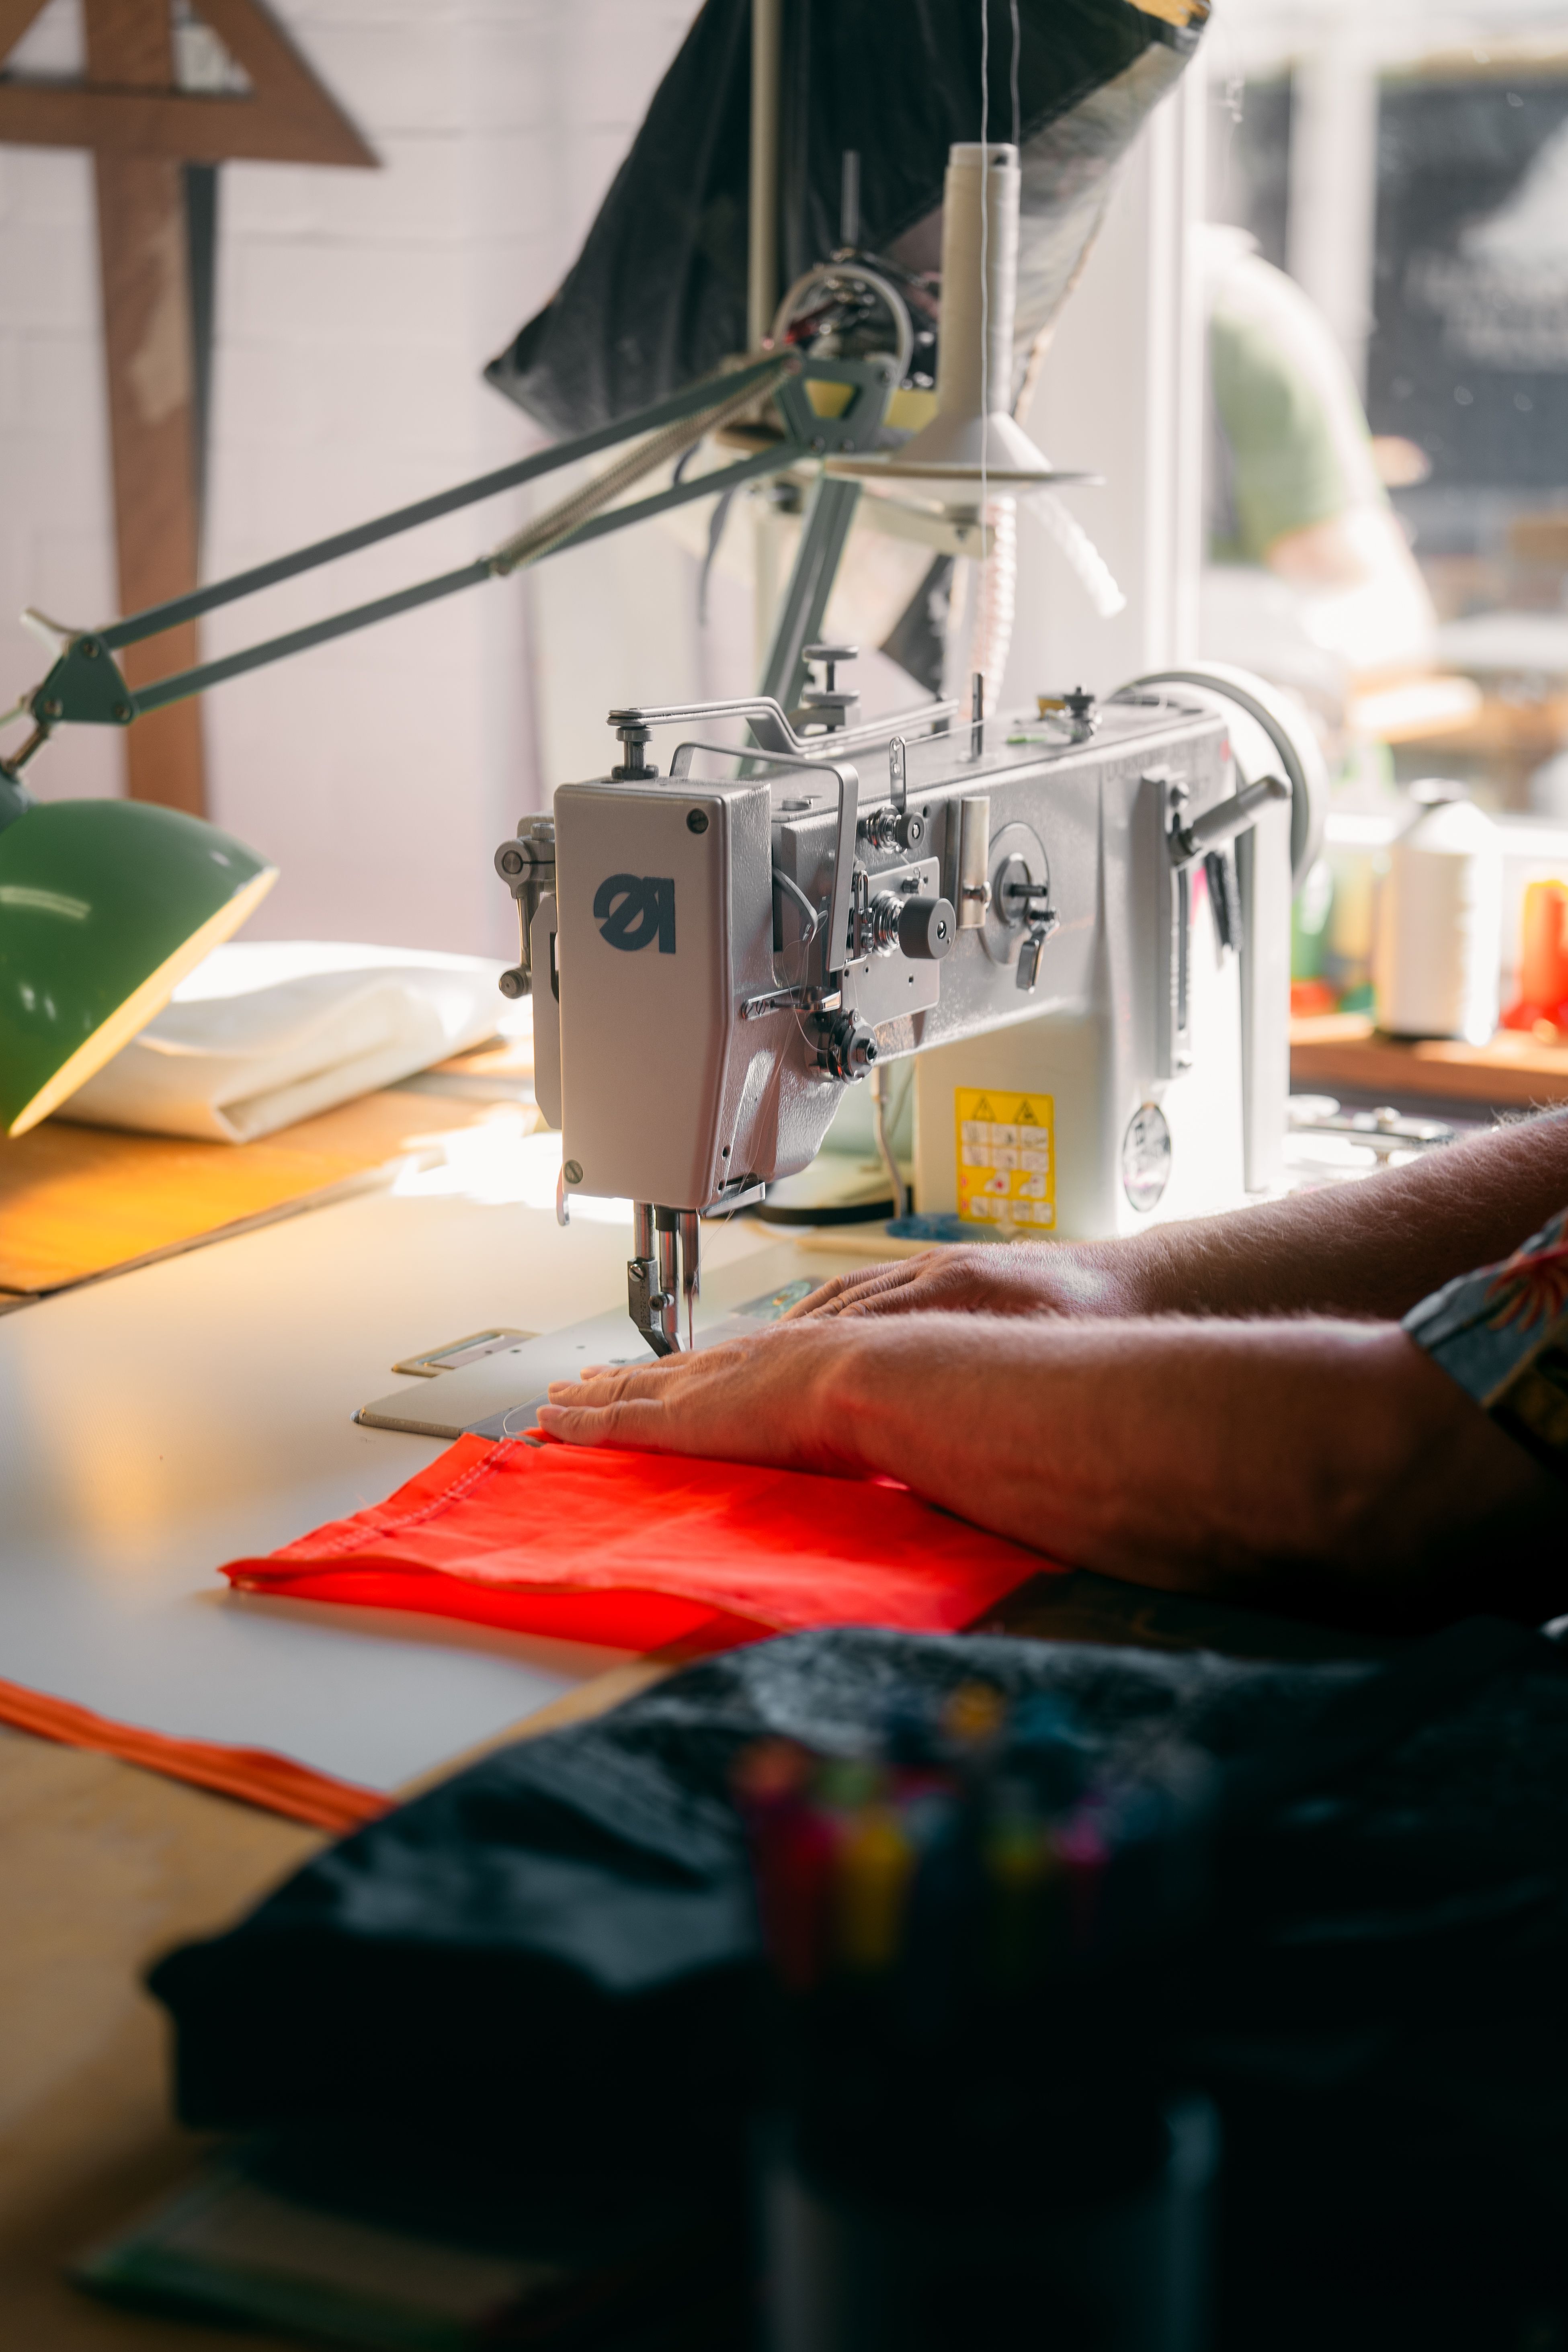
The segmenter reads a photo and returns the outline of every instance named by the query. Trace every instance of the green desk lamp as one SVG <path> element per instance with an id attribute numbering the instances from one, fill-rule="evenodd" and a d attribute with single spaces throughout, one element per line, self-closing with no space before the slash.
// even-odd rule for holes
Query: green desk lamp
<path id="1" fill-rule="evenodd" d="M 10 769 L 0 763 L 0 1132 L 19 1137 L 56 1108 L 160 1011 L 182 978 L 244 921 L 277 878 L 277 870 L 227 834 L 194 817 L 159 806 L 118 799 L 35 803 Z"/>

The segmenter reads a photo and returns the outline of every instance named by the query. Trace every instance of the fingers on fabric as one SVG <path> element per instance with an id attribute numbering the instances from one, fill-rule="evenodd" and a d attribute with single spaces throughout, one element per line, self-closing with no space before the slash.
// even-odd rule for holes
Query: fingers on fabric
<path id="1" fill-rule="evenodd" d="M 605 1407 L 635 1391 L 631 1384 L 645 1373 L 658 1370 L 656 1366 L 626 1368 L 611 1366 L 586 1368 L 575 1378 L 550 1382 L 548 1393 L 552 1402 Z"/>
<path id="2" fill-rule="evenodd" d="M 548 1393 L 552 1402 L 600 1409 L 612 1406 L 625 1399 L 648 1394 L 647 1382 L 659 1379 L 659 1366 L 634 1367 L 584 1370 L 577 1379 L 551 1382 Z"/>
<path id="3" fill-rule="evenodd" d="M 666 1424 L 663 1408 L 658 1402 L 633 1400 L 616 1402 L 603 1407 L 584 1407 L 548 1403 L 538 1407 L 538 1425 L 549 1434 L 571 1444 L 627 1447 L 636 1450 L 658 1450 Z"/>
<path id="4" fill-rule="evenodd" d="M 721 1378 L 738 1369 L 756 1341 L 746 1341 L 691 1353 L 680 1352 L 658 1360 L 631 1365 L 585 1368 L 576 1379 L 551 1382 L 548 1393 L 553 1404 L 603 1408 L 625 1400 L 663 1397 L 691 1383 Z"/>

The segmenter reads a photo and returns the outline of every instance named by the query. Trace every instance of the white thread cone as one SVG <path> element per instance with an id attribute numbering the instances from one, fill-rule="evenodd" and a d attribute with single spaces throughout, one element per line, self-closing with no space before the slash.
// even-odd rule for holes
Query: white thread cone
<path id="1" fill-rule="evenodd" d="M 944 183 L 942 319 L 939 346 L 936 417 L 902 448 L 883 456 L 828 459 L 831 475 L 914 483 L 951 497 L 954 489 L 973 499 L 983 479 L 999 489 L 1083 478 L 1054 468 L 1011 415 L 1020 178 L 1017 149 L 1010 144 L 953 144 Z"/>

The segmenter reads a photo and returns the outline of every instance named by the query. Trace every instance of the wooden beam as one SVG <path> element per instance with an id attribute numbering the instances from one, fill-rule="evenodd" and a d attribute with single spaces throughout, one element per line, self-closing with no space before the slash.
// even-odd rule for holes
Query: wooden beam
<path id="1" fill-rule="evenodd" d="M 183 167 L 170 158 L 100 152 L 95 158 L 121 611 L 128 613 L 190 592 L 198 577 L 193 436 L 193 362 Z M 200 703 L 191 700 L 141 719 L 126 734 L 129 795 L 204 815 L 206 807 Z M 168 0 L 86 0 L 89 69 L 100 79 L 171 85 L 174 74 Z M 199 660 L 195 623 L 126 652 L 124 670 L 132 688 Z"/>
<path id="2" fill-rule="evenodd" d="M 47 4 L 47 0 L 0 0 L 0 66 Z"/>
<path id="3" fill-rule="evenodd" d="M 259 0 L 198 0 L 198 13 L 249 79 L 248 94 L 192 94 L 177 89 L 170 0 L 85 0 L 87 79 L 76 84 L 6 77 L 3 63 L 43 7 L 44 0 L 0 0 L 0 142 L 88 148 L 95 156 L 121 613 L 130 614 L 187 593 L 197 583 L 197 479 L 188 238 L 184 165 L 242 158 L 374 167 L 378 160 Z M 139 719 L 126 737 L 130 795 L 205 814 L 201 705 L 191 700 Z M 123 669 L 133 688 L 196 665 L 199 656 L 194 622 L 126 652 Z"/>
<path id="4" fill-rule="evenodd" d="M 113 37 L 89 40 L 89 78 L 81 83 L 9 79 L 0 70 L 0 143 L 58 145 L 206 163 L 247 159 L 375 168 L 377 157 L 258 0 L 203 0 L 198 13 L 249 79 L 249 94 L 183 93 L 174 85 L 172 37 L 158 38 L 164 10 L 139 34 L 129 28 L 142 22 L 139 0 L 124 0 L 124 49 Z M 44 0 L 0 0 L 0 66 L 40 9 Z M 156 66 L 155 54 L 168 58 L 166 68 Z"/>
<path id="5" fill-rule="evenodd" d="M 261 0 L 200 0 L 199 13 L 250 79 L 258 119 L 264 119 L 275 142 L 290 141 L 286 159 L 375 168 L 379 160 L 351 121 L 322 85 Z M 283 160 L 285 151 L 279 142 L 267 152 L 272 159 Z"/>
<path id="6" fill-rule="evenodd" d="M 244 159 L 374 166 L 375 159 L 352 133 L 345 139 L 329 125 L 275 111 L 258 100 L 238 96 L 169 94 L 147 95 L 95 85 L 72 86 L 0 80 L 0 143 L 60 146 L 158 154 L 198 163 Z"/>

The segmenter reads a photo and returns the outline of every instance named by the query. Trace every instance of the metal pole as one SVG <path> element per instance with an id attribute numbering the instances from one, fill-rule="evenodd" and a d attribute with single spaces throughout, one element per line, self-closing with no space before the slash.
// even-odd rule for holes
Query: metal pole
<path id="1" fill-rule="evenodd" d="M 770 331 L 778 300 L 779 94 L 783 0 L 752 0 L 752 89 L 747 333 L 749 352 L 758 352 Z"/>
<path id="2" fill-rule="evenodd" d="M 806 676 L 803 648 L 822 634 L 826 607 L 859 497 L 860 484 L 822 477 L 813 490 L 795 566 L 777 615 L 759 690 L 788 709 L 794 708 Z"/>
<path id="3" fill-rule="evenodd" d="M 731 374 L 706 377 L 644 410 L 564 442 L 557 443 L 508 466 L 163 604 L 131 614 L 97 633 L 103 647 L 113 652 L 323 564 L 337 560 L 592 455 L 716 405 L 746 383 L 771 383 L 770 362 L 765 360 Z"/>

